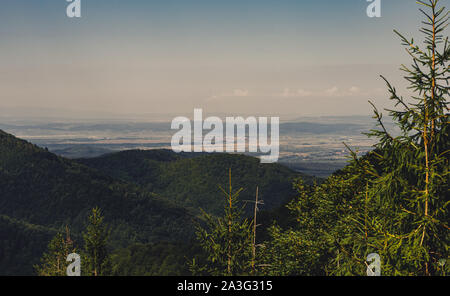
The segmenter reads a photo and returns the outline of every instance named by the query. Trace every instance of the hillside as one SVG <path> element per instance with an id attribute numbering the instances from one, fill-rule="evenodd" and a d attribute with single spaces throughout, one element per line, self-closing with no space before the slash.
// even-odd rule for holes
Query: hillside
<path id="1" fill-rule="evenodd" d="M 301 176 L 311 181 L 311 179 L 279 164 L 261 164 L 258 159 L 243 155 L 221 154 L 199 154 L 187 153 L 177 154 L 168 150 L 132 150 L 104 155 L 96 158 L 80 159 L 78 162 L 126 182 L 132 182 L 159 196 L 163 197 L 198 214 L 201 209 L 214 214 L 222 214 L 224 199 L 219 189 L 219 185 L 225 188 L 228 184 L 228 168 L 232 169 L 232 184 L 235 189 L 244 188 L 240 196 L 241 200 L 254 200 L 255 188 L 259 186 L 260 197 L 265 201 L 264 209 L 270 209 L 279 206 L 293 197 L 295 193 L 292 189 L 294 179 Z M 251 211 L 250 204 L 246 210 Z"/>
<path id="2" fill-rule="evenodd" d="M 0 213 L 15 219 L 23 220 L 29 223 L 50 227 L 59 228 L 67 224 L 76 232 L 81 230 L 84 226 L 85 219 L 90 209 L 97 206 L 104 210 L 106 220 L 112 227 L 111 237 L 114 246 L 124 246 L 131 242 L 153 242 L 161 239 L 174 240 L 190 237 L 192 233 L 192 215 L 182 208 L 175 206 L 166 200 L 162 200 L 135 185 L 114 179 L 73 161 L 57 156 L 43 149 L 0 131 Z"/>
<path id="3" fill-rule="evenodd" d="M 224 199 L 218 188 L 219 183 L 226 187 L 228 167 L 232 169 L 234 188 L 242 187 L 246 189 L 241 196 L 241 200 L 253 200 L 256 186 L 260 186 L 261 195 L 265 202 L 264 209 L 277 208 L 293 195 L 292 180 L 300 175 L 278 164 L 261 165 L 258 159 L 241 155 L 211 154 L 176 154 L 167 150 L 139 151 L 125 151 L 91 159 L 72 160 L 61 157 L 0 130 L 0 235 L 2 239 L 0 246 L 0 269 L 3 274 L 29 274 L 54 233 L 68 225 L 76 238 L 84 228 L 89 211 L 98 205 L 103 211 L 106 221 L 111 228 L 110 245 L 111 250 L 127 249 L 136 244 L 149 244 L 157 247 L 162 241 L 171 244 L 193 240 L 194 224 L 201 208 L 209 212 L 221 214 Z M 117 263 L 127 260 L 116 256 Z M 176 257 L 177 264 L 185 259 Z M 151 247 L 146 253 L 155 248 Z"/>
<path id="4" fill-rule="evenodd" d="M 33 265 L 38 264 L 41 256 L 45 250 L 49 241 L 56 234 L 56 230 L 36 225 L 31 224 L 11 218 L 7 216 L 0 215 L 0 275 L 16 275 L 33 274 Z"/>

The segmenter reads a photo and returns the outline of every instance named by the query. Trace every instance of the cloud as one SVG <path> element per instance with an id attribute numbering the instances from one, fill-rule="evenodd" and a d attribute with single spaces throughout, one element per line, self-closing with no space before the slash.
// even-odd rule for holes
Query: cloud
<path id="1" fill-rule="evenodd" d="M 360 92 L 360 89 L 358 87 L 354 86 L 353 86 L 348 90 L 352 93 L 356 93 Z"/>
<path id="2" fill-rule="evenodd" d="M 324 91 L 323 96 L 332 97 L 350 97 L 355 96 L 366 95 L 362 93 L 360 88 L 356 86 L 352 86 L 346 90 L 342 90 L 340 89 L 336 86 L 333 87 Z"/>
<path id="3" fill-rule="evenodd" d="M 213 95 L 208 98 L 207 101 L 211 101 L 218 100 L 222 98 L 238 98 L 249 97 L 250 95 L 250 94 L 249 90 L 245 89 L 235 89 L 231 92 L 229 92 L 216 95 Z"/>
<path id="4" fill-rule="evenodd" d="M 249 91 L 247 90 L 239 89 L 235 89 L 232 96 L 237 97 L 248 97 L 249 95 Z"/>
<path id="5" fill-rule="evenodd" d="M 306 90 L 301 88 L 294 91 L 289 88 L 285 88 L 281 93 L 277 95 L 278 97 L 289 98 L 315 97 L 330 97 L 328 98 L 337 97 L 348 97 L 360 95 L 363 95 L 360 88 L 356 86 L 352 86 L 346 90 L 340 88 L 336 86 L 333 86 L 328 88 L 320 90 L 321 89 L 315 90 Z"/>
<path id="6" fill-rule="evenodd" d="M 288 88 L 285 88 L 282 94 L 282 97 L 288 98 L 293 97 L 307 97 L 312 95 L 313 93 L 309 91 L 303 90 L 305 89 L 299 89 L 296 91 L 292 91 Z"/>
<path id="7" fill-rule="evenodd" d="M 331 87 L 333 88 L 327 89 L 325 90 L 324 93 L 326 96 L 335 97 L 333 96 L 338 96 L 339 94 L 339 88 L 335 86 Z"/>
<path id="8" fill-rule="evenodd" d="M 352 86 L 346 89 L 340 88 L 337 86 L 333 86 L 324 89 L 308 90 L 303 88 L 293 89 L 285 87 L 281 92 L 269 94 L 255 94 L 246 89 L 235 89 L 232 91 L 220 94 L 213 95 L 206 100 L 211 101 L 218 100 L 222 98 L 237 98 L 252 97 L 265 98 L 263 97 L 272 98 L 309 98 L 313 97 L 326 98 L 331 98 L 348 97 L 364 95 L 360 88 L 356 86 Z"/>

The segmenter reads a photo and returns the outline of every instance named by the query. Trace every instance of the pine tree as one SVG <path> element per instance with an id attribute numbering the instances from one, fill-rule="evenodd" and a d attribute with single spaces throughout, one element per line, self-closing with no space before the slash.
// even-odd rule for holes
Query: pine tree
<path id="1" fill-rule="evenodd" d="M 358 200 L 354 198 L 355 188 L 359 187 L 362 181 L 356 177 L 353 168 L 349 167 L 331 176 L 321 184 L 306 185 L 301 178 L 293 184 L 298 193 L 297 197 L 290 202 L 287 206 L 296 220 L 296 224 L 286 230 L 276 225 L 269 228 L 270 240 L 264 243 L 261 256 L 265 266 L 262 273 L 272 276 L 292 276 L 296 275 L 307 276 L 322 276 L 336 274 L 335 270 L 341 268 L 342 245 L 347 241 L 353 241 L 354 237 L 346 237 L 346 233 L 351 234 L 349 230 L 349 221 Z M 353 261 L 351 266 L 355 266 Z"/>
<path id="2" fill-rule="evenodd" d="M 223 217 L 215 217 L 207 213 L 203 212 L 203 217 L 207 227 L 198 226 L 196 234 L 197 238 L 207 257 L 207 261 L 205 266 L 199 266 L 194 259 L 190 266 L 191 270 L 194 274 L 224 275 L 228 276 L 249 274 L 251 272 L 252 248 L 252 224 L 246 219 L 242 218 L 243 208 L 237 206 L 239 195 L 243 189 L 233 192 L 231 180 L 231 168 L 229 171 L 229 190 L 227 191 L 220 187 L 226 198 L 226 203 Z"/>
<path id="3" fill-rule="evenodd" d="M 369 132 L 368 136 L 379 138 L 374 151 L 364 159 L 359 159 L 354 155 L 354 167 L 360 167 L 359 178 L 367 182 L 365 187 L 359 187 L 356 197 L 361 201 L 358 208 L 354 208 L 352 233 L 359 233 L 354 240 L 346 244 L 348 264 L 354 262 L 351 257 L 363 262 L 367 253 L 376 252 L 382 257 L 382 275 L 436 275 L 443 274 L 443 264 L 448 258 L 449 229 L 448 225 L 449 143 L 448 114 L 449 76 L 448 62 L 450 53 L 448 37 L 444 38 L 443 33 L 447 27 L 448 11 L 443 7 L 439 8 L 439 0 L 417 1 L 427 9 L 419 9 L 425 16 L 424 27 L 420 30 L 424 35 L 424 48 L 419 47 L 413 39 L 409 40 L 395 30 L 413 61 L 410 67 L 402 65 L 401 69 L 406 73 L 405 79 L 410 83 L 410 88 L 415 94 L 409 101 L 400 96 L 395 88 L 383 77 L 387 84 L 391 99 L 399 110 L 387 110 L 402 133 L 398 136 L 393 136 L 384 125 L 382 113 L 373 107 L 379 129 Z"/>
<path id="4" fill-rule="evenodd" d="M 387 110 L 401 132 L 399 136 L 392 135 L 385 126 L 382 113 L 374 107 L 374 112 L 379 128 L 367 134 L 378 139 L 373 151 L 361 157 L 351 150 L 352 161 L 346 168 L 337 172 L 320 185 L 306 186 L 300 181 L 295 184 L 300 196 L 288 205 L 299 223 L 291 229 L 283 230 L 275 226 L 270 229 L 272 239 L 266 243 L 265 261 L 271 265 L 264 271 L 271 275 L 365 275 L 368 264 L 366 258 L 371 253 L 378 253 L 381 258 L 381 275 L 447 275 L 450 267 L 448 247 L 450 239 L 448 223 L 449 187 L 449 111 L 448 107 L 449 83 L 449 69 L 448 62 L 450 51 L 448 37 L 442 36 L 447 26 L 448 12 L 444 7 L 439 8 L 439 0 L 417 1 L 429 10 L 420 9 L 425 16 L 424 27 L 420 30 L 425 36 L 423 49 L 396 31 L 412 60 L 412 67 L 401 66 L 411 89 L 416 95 L 409 100 L 404 99 L 385 78 L 391 99 L 399 110 Z"/>
<path id="5" fill-rule="evenodd" d="M 104 276 L 110 274 L 110 259 L 107 246 L 108 242 L 108 230 L 101 212 L 100 208 L 94 208 L 88 220 L 86 231 L 83 235 L 85 245 L 84 246 L 84 251 L 82 263 L 82 269 L 83 273 L 89 276 Z"/>
<path id="6" fill-rule="evenodd" d="M 66 276 L 67 268 L 70 262 L 66 262 L 67 256 L 72 253 L 76 253 L 76 249 L 74 248 L 74 244 L 70 237 L 70 233 L 68 228 L 66 226 L 66 237 L 61 233 L 56 234 L 56 236 L 49 243 L 47 252 L 43 254 L 40 265 L 36 265 L 35 269 L 38 276 Z"/>

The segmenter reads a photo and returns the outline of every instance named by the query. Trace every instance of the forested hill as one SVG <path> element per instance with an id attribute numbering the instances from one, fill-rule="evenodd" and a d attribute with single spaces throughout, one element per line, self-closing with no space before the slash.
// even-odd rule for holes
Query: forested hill
<path id="1" fill-rule="evenodd" d="M 54 237 L 57 232 L 55 229 L 31 224 L 2 215 L 0 215 L 0 275 L 34 275 L 33 266 L 38 263 L 42 254 L 46 249 L 49 241 Z"/>
<path id="2" fill-rule="evenodd" d="M 59 228 L 67 224 L 76 232 L 83 228 L 87 214 L 94 207 L 100 207 L 104 212 L 106 221 L 112 226 L 113 232 L 111 238 L 115 246 L 124 246 L 131 242 L 149 242 L 161 240 L 175 240 L 192 236 L 192 222 L 193 217 L 186 209 L 174 205 L 167 200 L 163 200 L 133 184 L 120 181 L 78 163 L 55 155 L 43 149 L 0 131 L 0 215 L 6 215 L 12 218 L 43 226 Z"/>
<path id="3" fill-rule="evenodd" d="M 259 186 L 260 197 L 265 201 L 264 209 L 271 209 L 280 205 L 293 198 L 295 193 L 292 187 L 294 179 L 301 176 L 311 182 L 312 179 L 278 164 L 261 164 L 257 158 L 243 155 L 223 154 L 203 154 L 185 153 L 177 154 L 169 150 L 132 150 L 109 154 L 100 157 L 87 159 L 81 159 L 77 162 L 98 170 L 113 177 L 142 186 L 147 190 L 167 199 L 196 213 L 201 209 L 213 214 L 222 214 L 224 202 L 224 198 L 219 189 L 220 184 L 224 189 L 228 184 L 228 169 L 232 169 L 232 184 L 234 189 L 245 188 L 240 196 L 240 200 L 254 200 L 256 187 Z M 253 210 L 250 204 L 246 208 L 247 212 Z"/>
<path id="4" fill-rule="evenodd" d="M 138 243 L 187 242 L 193 238 L 194 226 L 200 207 L 209 212 L 221 213 L 224 198 L 217 185 L 228 186 L 227 171 L 232 168 L 233 188 L 245 187 L 241 199 L 253 200 L 256 186 L 260 186 L 261 195 L 265 202 L 264 209 L 274 208 L 293 196 L 292 181 L 300 175 L 291 170 L 276 164 L 260 164 L 258 159 L 246 156 L 219 154 L 176 154 L 168 150 L 146 151 L 125 151 L 93 159 L 69 160 L 4 132 L 0 130 L 0 214 L 3 218 L 0 226 L 0 257 L 9 259 L 0 261 L 1 274 L 30 274 L 32 267 L 42 255 L 42 251 L 52 234 L 68 225 L 74 237 L 81 237 L 89 211 L 95 207 L 100 207 L 111 230 L 110 245 L 112 250 Z"/>

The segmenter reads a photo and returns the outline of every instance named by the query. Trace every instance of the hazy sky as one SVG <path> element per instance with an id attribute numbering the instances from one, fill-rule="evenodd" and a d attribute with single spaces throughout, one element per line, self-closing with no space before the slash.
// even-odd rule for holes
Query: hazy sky
<path id="1" fill-rule="evenodd" d="M 232 113 L 263 114 L 334 115 L 369 114 L 371 109 L 366 100 L 371 98 L 382 107 L 387 105 L 386 89 L 377 75 L 384 74 L 396 83 L 400 83 L 401 72 L 397 70 L 401 63 L 408 63 L 409 59 L 392 30 L 396 28 L 409 36 L 417 36 L 421 18 L 414 0 L 382 0 L 382 18 L 368 18 L 366 14 L 367 0 L 229 0 L 225 1 L 201 0 L 82 0 L 82 19 L 68 19 L 65 13 L 67 2 L 63 0 L 2 0 L 0 7 L 0 115 L 16 114 L 30 112 L 38 115 L 59 114 L 65 115 L 98 114 L 191 113 L 195 107 L 202 107 L 206 113 L 223 112 Z"/>

